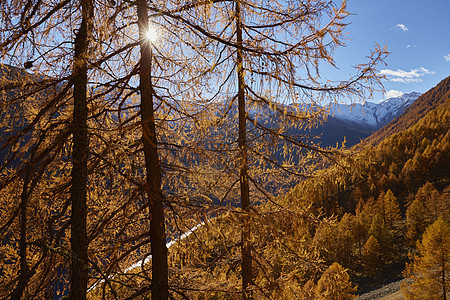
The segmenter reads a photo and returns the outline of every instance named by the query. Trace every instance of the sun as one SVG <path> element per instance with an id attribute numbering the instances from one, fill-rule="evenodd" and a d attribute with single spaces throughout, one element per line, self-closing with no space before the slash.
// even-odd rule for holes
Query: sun
<path id="1" fill-rule="evenodd" d="M 152 43 L 156 41 L 158 38 L 158 33 L 156 29 L 152 27 L 149 27 L 146 33 L 146 37 L 148 41 Z"/>

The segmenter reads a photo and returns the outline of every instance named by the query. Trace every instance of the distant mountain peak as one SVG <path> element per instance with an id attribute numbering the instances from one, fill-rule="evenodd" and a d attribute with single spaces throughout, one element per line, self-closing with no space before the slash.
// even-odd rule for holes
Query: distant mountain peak
<path id="1" fill-rule="evenodd" d="M 351 104 L 333 104 L 330 113 L 330 117 L 331 117 L 344 121 L 352 123 L 357 123 L 372 128 L 377 129 L 382 127 L 398 116 L 402 114 L 404 110 L 416 100 L 422 93 L 412 92 L 410 93 L 406 93 L 399 97 L 386 99 L 377 103 L 367 101 L 363 103 Z"/>
<path id="2" fill-rule="evenodd" d="M 422 93 L 412 91 L 414 92 L 406 93 L 402 94 L 402 95 L 397 97 L 393 97 L 386 99 L 380 100 L 379 103 L 383 103 L 397 100 L 400 100 L 404 102 L 407 101 L 414 101 L 419 97 L 423 94 Z"/>
<path id="3" fill-rule="evenodd" d="M 412 105 L 408 106 L 402 115 L 392 121 L 367 139 L 366 141 L 372 145 L 376 145 L 388 136 L 407 129 L 414 124 L 421 118 L 425 116 L 428 112 L 445 103 L 450 97 L 450 76 L 448 76 L 431 89 L 419 97 L 417 101 L 413 101 Z"/>

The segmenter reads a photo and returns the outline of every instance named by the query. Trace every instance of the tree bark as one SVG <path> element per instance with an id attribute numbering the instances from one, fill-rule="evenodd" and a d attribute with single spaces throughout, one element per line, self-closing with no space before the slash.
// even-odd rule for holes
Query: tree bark
<path id="1" fill-rule="evenodd" d="M 10 298 L 12 300 L 17 299 L 21 299 L 29 279 L 29 269 L 27 261 L 27 247 L 26 243 L 27 223 L 27 209 L 29 193 L 29 185 L 31 173 L 31 163 L 28 163 L 27 169 L 24 181 L 21 195 L 20 212 L 20 232 L 19 249 L 20 267 L 18 284 L 13 291 Z"/>
<path id="2" fill-rule="evenodd" d="M 447 300 L 447 296 L 446 283 L 447 285 L 446 278 L 446 263 L 445 254 L 448 249 L 444 249 L 444 247 L 442 247 L 441 252 L 442 271 L 442 275 L 443 293 L 443 300 Z"/>
<path id="3" fill-rule="evenodd" d="M 239 119 L 238 134 L 239 157 L 240 165 L 240 179 L 241 201 L 241 207 L 244 211 L 243 222 L 243 230 L 241 234 L 241 240 L 242 244 L 241 248 L 242 262 L 242 285 L 244 293 L 244 299 L 248 299 L 252 296 L 246 291 L 253 281 L 252 274 L 252 263 L 250 239 L 250 234 L 249 215 L 250 210 L 249 187 L 248 171 L 246 129 L 245 87 L 244 79 L 243 58 L 243 52 L 241 48 L 237 48 L 237 64 L 238 86 L 238 121 Z M 236 0 L 236 23 L 237 45 L 242 47 L 242 26 L 239 0 Z"/>
<path id="4" fill-rule="evenodd" d="M 73 73 L 74 81 L 74 102 L 72 127 L 73 137 L 73 161 L 71 195 L 72 210 L 71 225 L 71 249 L 72 253 L 71 262 L 71 285 L 70 298 L 74 300 L 82 300 L 86 299 L 88 276 L 88 241 L 86 223 L 87 225 L 87 205 L 86 201 L 87 183 L 87 167 L 89 148 L 88 141 L 87 118 L 87 57 L 90 32 L 92 31 L 93 13 L 93 5 L 91 0 L 81 0 L 82 12 L 82 21 L 79 29 L 75 37 L 75 44 L 74 67 Z"/>
<path id="5" fill-rule="evenodd" d="M 160 164 L 158 156 L 155 120 L 153 101 L 153 89 L 151 79 L 151 73 L 152 51 L 150 42 L 145 39 L 147 28 L 148 30 L 148 12 L 145 0 L 138 0 L 137 5 L 139 32 L 141 41 L 140 48 L 141 53 L 140 68 L 140 85 L 141 101 L 140 105 L 142 128 L 142 136 L 145 160 L 147 192 L 147 196 L 149 204 L 150 222 L 150 233 L 152 261 L 152 278 L 151 289 L 152 299 L 164 300 L 168 298 L 168 267 L 164 215 L 164 211 L 163 196 L 161 188 L 161 175 Z"/>

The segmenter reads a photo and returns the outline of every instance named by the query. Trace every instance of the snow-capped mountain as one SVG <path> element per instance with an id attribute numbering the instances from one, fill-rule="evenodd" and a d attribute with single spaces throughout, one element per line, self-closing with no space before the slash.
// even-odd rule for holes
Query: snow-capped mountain
<path id="1" fill-rule="evenodd" d="M 328 118 L 319 126 L 311 130 L 311 133 L 317 135 L 322 146 L 333 146 L 342 143 L 345 139 L 347 147 L 351 147 L 372 134 L 402 114 L 404 110 L 414 102 L 421 94 L 415 92 L 405 94 L 400 97 L 387 99 L 378 103 L 368 102 L 361 104 L 337 104 L 332 106 Z"/>
<path id="2" fill-rule="evenodd" d="M 378 103 L 370 102 L 351 104 L 332 104 L 328 117 L 320 125 L 314 128 L 304 131 L 294 128 L 289 129 L 289 133 L 293 135 L 299 135 L 308 134 L 314 137 L 315 141 L 319 143 L 323 146 L 334 146 L 342 143 L 345 139 L 347 147 L 351 147 L 372 134 L 402 114 L 406 108 L 412 104 L 422 94 L 417 92 L 412 92 L 401 95 L 402 96 L 381 101 Z M 248 106 L 247 110 L 250 116 L 257 118 L 274 118 L 276 124 L 276 114 L 272 109 Z M 237 113 L 237 104 L 234 102 L 231 116 L 234 118 Z M 282 105 L 281 109 L 292 109 L 290 104 L 284 108 Z"/>
<path id="3" fill-rule="evenodd" d="M 375 103 L 371 102 L 366 102 L 362 104 L 355 104 L 351 105 L 347 104 L 337 104 L 333 105 L 330 111 L 330 117 L 343 121 L 362 124 L 370 128 L 381 128 L 392 120 L 399 116 L 410 105 L 421 95 L 421 93 L 415 92 L 410 92 L 396 98 L 392 98 Z"/>

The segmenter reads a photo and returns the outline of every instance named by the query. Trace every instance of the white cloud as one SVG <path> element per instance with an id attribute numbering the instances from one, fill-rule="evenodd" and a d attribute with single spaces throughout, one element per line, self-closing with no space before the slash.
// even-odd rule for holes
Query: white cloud
<path id="1" fill-rule="evenodd" d="M 387 99 L 401 97 L 404 93 L 400 91 L 396 90 L 391 90 L 387 91 L 384 95 L 385 99 Z"/>
<path id="2" fill-rule="evenodd" d="M 450 62 L 450 54 L 446 54 L 448 55 L 444 55 L 443 57 L 446 62 Z"/>
<path id="3" fill-rule="evenodd" d="M 413 47 L 414 48 L 418 47 L 416 46 L 418 45 L 413 45 L 409 44 L 405 47 L 408 49 Z"/>
<path id="4" fill-rule="evenodd" d="M 423 80 L 419 78 L 393 78 L 389 79 L 389 81 L 403 83 L 414 83 L 423 82 Z"/>
<path id="5" fill-rule="evenodd" d="M 394 26 L 390 29 L 398 30 L 401 30 L 405 32 L 409 30 L 404 24 L 398 24 Z"/>
<path id="6" fill-rule="evenodd" d="M 424 75 L 428 75 L 435 74 L 435 72 L 427 69 L 423 67 L 418 67 L 420 68 L 412 69 L 409 71 L 400 70 L 400 69 L 395 70 L 385 69 L 380 71 L 379 74 L 381 75 L 385 75 L 388 80 L 393 82 L 408 83 L 415 83 L 424 81 L 419 77 L 423 77 Z"/>

